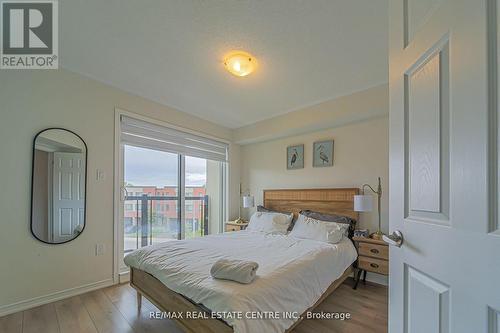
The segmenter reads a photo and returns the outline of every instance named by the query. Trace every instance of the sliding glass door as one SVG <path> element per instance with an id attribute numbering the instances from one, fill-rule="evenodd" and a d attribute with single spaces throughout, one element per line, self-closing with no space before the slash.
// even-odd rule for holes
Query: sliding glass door
<path id="1" fill-rule="evenodd" d="M 179 162 L 179 155 L 157 150 L 124 145 L 124 191 L 125 195 L 123 206 L 124 253 L 130 252 L 141 247 L 161 242 L 170 239 L 181 239 L 180 219 Z"/>
<path id="2" fill-rule="evenodd" d="M 120 139 L 119 162 L 119 181 L 121 193 L 119 237 L 118 253 L 119 257 L 142 247 L 176 239 L 187 239 L 222 232 L 223 223 L 226 219 L 228 144 L 219 140 L 206 137 L 162 123 L 141 119 L 127 115 L 121 114 L 119 124 Z M 122 259 L 119 271 L 127 271 Z"/>
<path id="3" fill-rule="evenodd" d="M 184 238 L 191 238 L 208 234 L 209 212 L 209 204 L 207 192 L 207 160 L 205 159 L 186 156 L 184 159 L 185 164 L 184 179 L 184 191 L 185 195 L 184 202 L 184 212 L 185 212 L 183 221 L 184 229 Z"/>
<path id="4" fill-rule="evenodd" d="M 142 247 L 163 242 L 172 239 L 181 239 L 197 237 L 221 231 L 222 218 L 225 207 L 223 198 L 225 171 L 225 163 L 146 148 L 123 145 L 123 182 L 124 186 L 123 209 L 123 250 L 125 254 Z"/>
<path id="5" fill-rule="evenodd" d="M 183 170 L 181 180 L 184 195 L 181 206 L 184 210 L 181 221 L 181 228 L 182 238 L 191 238 L 209 234 L 210 233 L 218 233 L 222 231 L 225 218 L 225 195 L 226 173 L 226 163 L 197 157 L 185 156 L 181 155 L 181 161 L 180 165 Z"/>

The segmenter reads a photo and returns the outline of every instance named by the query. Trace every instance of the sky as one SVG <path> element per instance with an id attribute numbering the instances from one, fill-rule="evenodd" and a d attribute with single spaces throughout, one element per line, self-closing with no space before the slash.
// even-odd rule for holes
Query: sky
<path id="1" fill-rule="evenodd" d="M 178 159 L 177 154 L 175 154 L 125 145 L 124 152 L 125 161 L 124 166 L 125 182 L 137 186 L 155 186 L 159 187 L 168 186 L 178 186 Z M 206 160 L 198 158 L 186 156 L 186 186 L 206 186 Z"/>

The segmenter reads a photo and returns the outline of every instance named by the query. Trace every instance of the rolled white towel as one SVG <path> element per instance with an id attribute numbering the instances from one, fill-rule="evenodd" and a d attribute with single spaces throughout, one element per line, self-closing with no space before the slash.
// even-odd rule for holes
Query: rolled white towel
<path id="1" fill-rule="evenodd" d="M 256 277 L 256 272 L 258 268 L 258 263 L 250 261 L 238 260 L 220 259 L 215 262 L 211 268 L 210 272 L 213 278 L 220 279 L 230 280 L 245 284 L 251 283 Z"/>

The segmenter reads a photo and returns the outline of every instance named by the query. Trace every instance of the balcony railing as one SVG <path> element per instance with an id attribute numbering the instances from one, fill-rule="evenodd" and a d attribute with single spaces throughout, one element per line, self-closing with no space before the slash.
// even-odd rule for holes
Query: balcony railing
<path id="1" fill-rule="evenodd" d="M 191 211 L 185 210 L 185 214 L 181 219 L 180 200 L 179 196 L 151 196 L 144 194 L 139 196 L 129 195 L 125 196 L 125 221 L 124 225 L 125 243 L 124 252 L 127 253 L 144 246 L 170 239 L 180 239 L 183 229 L 181 225 L 184 221 L 184 230 L 185 238 L 207 235 L 209 218 L 208 195 L 200 197 L 189 196 L 184 198 L 184 203 L 193 202 L 193 205 L 185 205 L 185 208 L 192 207 Z M 134 209 L 127 209 L 127 205 L 132 204 L 129 202 L 134 202 Z M 169 204 L 169 202 L 176 202 L 174 211 Z M 169 229 L 173 222 L 176 226 L 173 231 Z M 187 230 L 187 226 L 191 226 L 191 230 Z"/>

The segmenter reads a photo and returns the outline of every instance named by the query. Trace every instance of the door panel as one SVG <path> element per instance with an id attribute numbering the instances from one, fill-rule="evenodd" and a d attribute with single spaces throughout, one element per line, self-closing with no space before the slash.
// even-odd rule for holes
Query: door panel
<path id="1" fill-rule="evenodd" d="M 407 46 L 413 39 L 413 38 L 417 33 L 424 25 L 432 15 L 434 11 L 439 7 L 441 0 L 403 0 L 404 4 L 404 10 L 405 22 L 404 20 L 405 44 L 403 45 Z"/>
<path id="2" fill-rule="evenodd" d="M 407 110 L 409 142 L 408 141 L 410 176 L 410 210 L 417 211 L 440 212 L 440 117 L 441 112 L 440 107 L 440 58 L 438 53 L 420 67 L 408 74 L 406 93 L 409 100 Z"/>
<path id="3" fill-rule="evenodd" d="M 60 172 L 58 173 L 59 181 L 59 194 L 58 199 L 61 200 L 72 200 L 73 190 L 72 191 L 73 184 L 72 175 L 74 175 L 70 172 Z M 61 168 L 61 166 L 58 167 Z"/>
<path id="4" fill-rule="evenodd" d="M 490 329 L 488 333 L 492 332 L 493 333 L 500 333 L 500 311 L 497 311 L 491 308 L 489 308 L 489 327 Z"/>
<path id="5" fill-rule="evenodd" d="M 405 203 L 405 217 L 438 223 L 448 223 L 449 215 L 449 74 L 449 59 L 448 34 L 424 53 L 404 74 L 404 93 L 405 103 L 404 107 L 405 127 L 405 176 L 406 180 Z"/>
<path id="6" fill-rule="evenodd" d="M 450 292 L 449 287 L 410 266 L 405 266 L 405 292 L 406 296 L 405 305 L 407 309 L 406 327 L 406 331 L 410 333 L 418 333 L 422 332 L 431 333 L 445 333 L 449 332 L 449 323 L 450 309 L 449 302 Z"/>
<path id="7" fill-rule="evenodd" d="M 498 310 L 500 306 L 500 285 L 495 282 L 500 275 L 500 234 L 492 232 L 491 225 L 498 226 L 494 212 L 498 210 L 497 180 L 497 120 L 496 100 L 498 91 L 496 85 L 497 53 L 496 46 L 497 26 L 496 17 L 488 17 L 487 6 L 497 5 L 494 1 L 446 0 L 436 1 L 390 0 L 389 60 L 390 67 L 390 231 L 401 230 L 405 240 L 401 248 L 390 247 L 389 332 L 498 332 Z M 495 126 L 488 125 L 495 118 Z"/>
<path id="8" fill-rule="evenodd" d="M 61 238 L 67 237 L 71 237 L 72 235 L 72 224 L 74 223 L 73 218 L 73 213 L 72 215 L 73 210 L 70 208 L 59 208 L 58 213 L 59 214 L 58 219 L 58 228 L 56 228 L 56 233 L 55 237 L 57 241 L 61 240 Z"/>
<path id="9" fill-rule="evenodd" d="M 53 204 L 53 211 L 52 242 L 63 242 L 73 238 L 80 228 L 83 228 L 84 222 L 84 196 L 83 192 L 85 187 L 81 184 L 85 170 L 83 162 L 82 164 L 83 153 L 73 153 L 53 152 L 53 186 L 52 190 Z"/>

